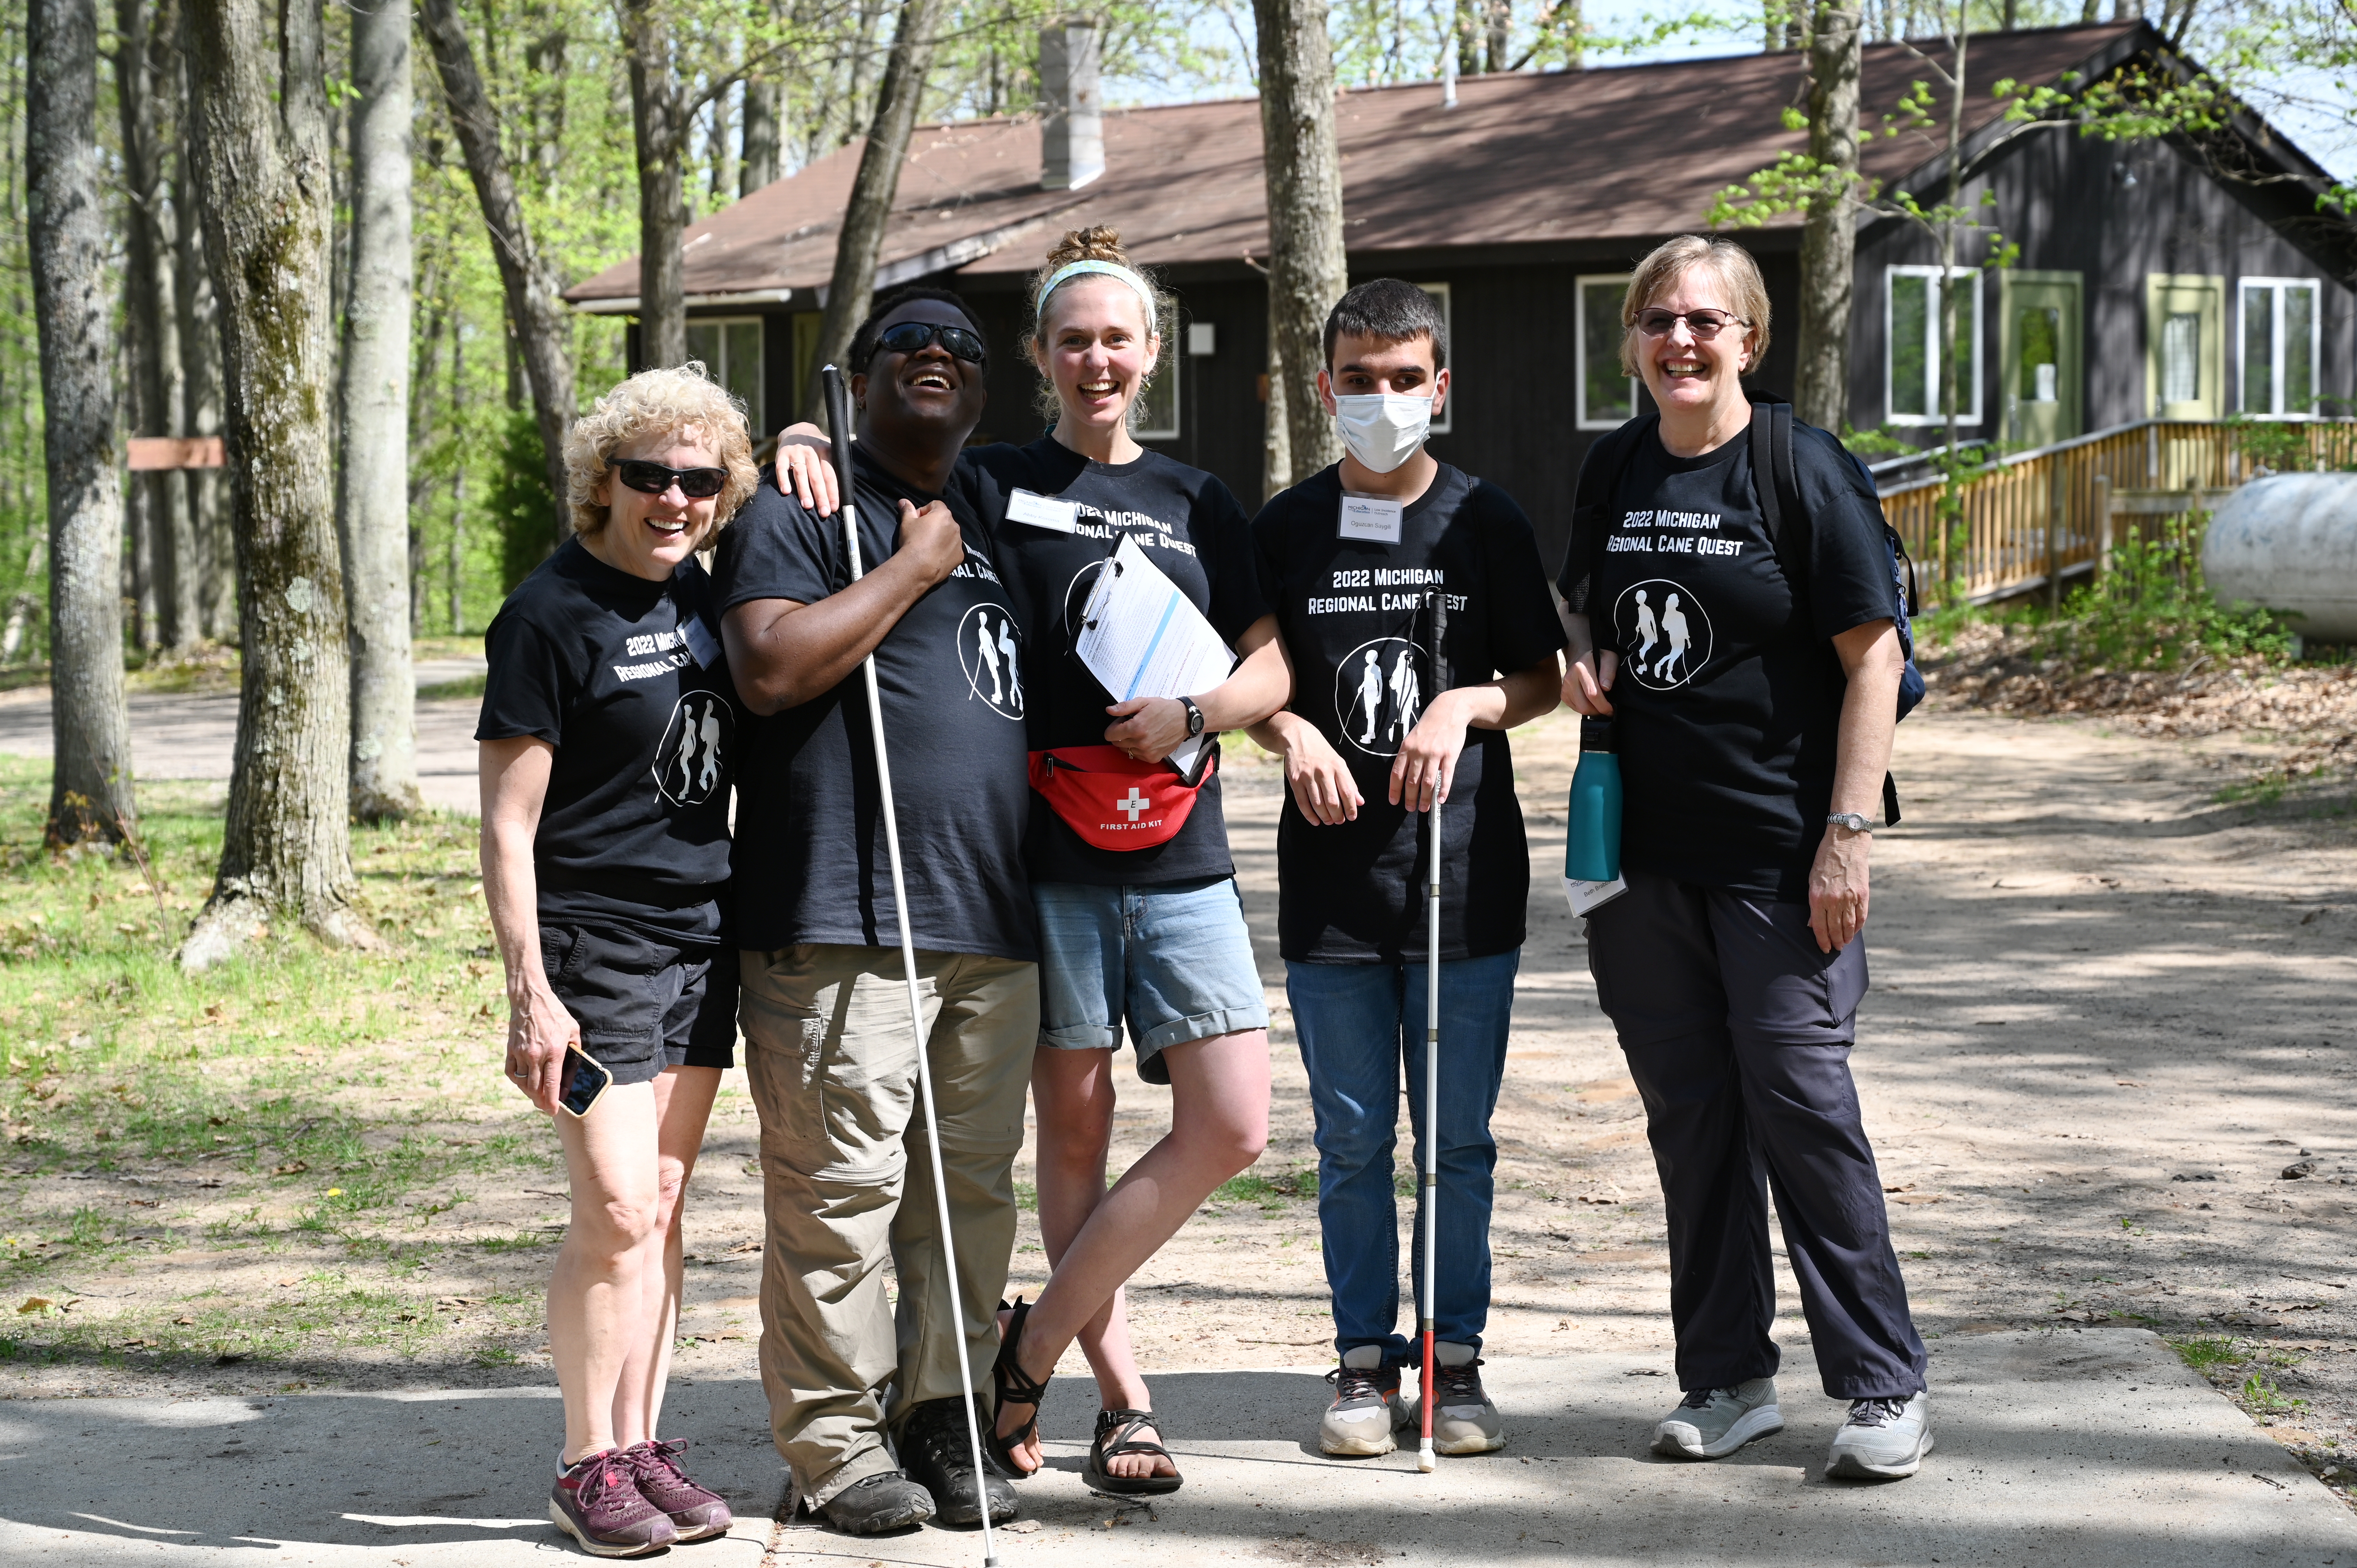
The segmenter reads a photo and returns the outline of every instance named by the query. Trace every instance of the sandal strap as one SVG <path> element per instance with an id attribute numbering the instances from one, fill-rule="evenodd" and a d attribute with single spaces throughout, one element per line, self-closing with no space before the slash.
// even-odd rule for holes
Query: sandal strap
<path id="1" fill-rule="evenodd" d="M 1175 1458 L 1162 1444 L 1138 1441 L 1133 1435 L 1139 1428 L 1152 1426 L 1158 1432 L 1153 1412 L 1135 1410 L 1107 1410 L 1100 1412 L 1097 1420 L 1094 1444 L 1101 1459 L 1125 1455 L 1154 1455 L 1175 1462 Z"/>
<path id="2" fill-rule="evenodd" d="M 1011 1310 L 1012 1316 L 993 1369 L 998 1402 L 1030 1404 L 1038 1410 L 1053 1375 L 1034 1380 L 1019 1364 L 1019 1350 L 1023 1327 L 1031 1305 L 1018 1297 Z"/>

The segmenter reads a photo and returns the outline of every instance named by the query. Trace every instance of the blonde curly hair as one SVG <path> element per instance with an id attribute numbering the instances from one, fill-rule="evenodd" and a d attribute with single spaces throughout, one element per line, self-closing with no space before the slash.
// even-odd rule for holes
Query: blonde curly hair
<path id="1" fill-rule="evenodd" d="M 1158 279 L 1131 260 L 1116 229 L 1098 224 L 1080 231 L 1067 231 L 1030 278 L 1028 292 L 1032 320 L 1020 343 L 1025 356 L 1040 373 L 1042 381 L 1034 401 L 1037 411 L 1052 423 L 1062 412 L 1053 382 L 1045 371 L 1044 319 L 1040 317 L 1041 293 L 1054 274 L 1067 264 L 1082 260 L 1115 263 L 1135 272 L 1146 285 L 1155 301 L 1155 319 L 1147 324 L 1150 333 L 1167 346 L 1172 339 L 1178 317 L 1177 301 L 1161 287 Z M 1132 426 L 1143 412 L 1143 400 L 1155 377 L 1151 369 L 1140 378 L 1128 409 Z"/>
<path id="2" fill-rule="evenodd" d="M 614 454 L 622 446 L 651 435 L 695 433 L 715 449 L 727 476 L 716 502 L 714 523 L 697 545 L 725 526 L 758 487 L 760 474 L 752 460 L 747 413 L 742 404 L 711 380 L 703 362 L 692 360 L 678 368 L 645 370 L 618 384 L 572 425 L 565 437 L 566 500 L 576 535 L 593 536 L 608 523 L 611 508 L 592 499 L 609 478 Z"/>

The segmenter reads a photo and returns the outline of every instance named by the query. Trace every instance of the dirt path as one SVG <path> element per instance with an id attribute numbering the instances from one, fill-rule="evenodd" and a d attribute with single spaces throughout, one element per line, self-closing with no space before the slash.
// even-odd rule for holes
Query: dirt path
<path id="1" fill-rule="evenodd" d="M 2217 803 L 2258 755 L 2244 742 L 2169 743 L 2108 736 L 2088 725 L 1925 713 L 1901 727 L 1898 768 L 1909 820 L 1878 838 L 1872 967 L 1856 1063 L 1919 1319 L 1928 1336 L 2107 1319 L 2210 1343 L 2211 1372 L 2321 1469 L 2357 1437 L 2357 1304 L 2349 1301 L 2356 1212 L 2357 802 L 2345 785 L 2264 801 Z M 1668 1345 L 1661 1208 L 1634 1092 L 1594 1000 L 1579 935 L 1554 886 L 1574 731 L 1560 714 L 1517 739 L 1536 871 L 1504 1101 L 1492 1350 L 1505 1357 L 1609 1348 L 1657 1357 Z M 1275 1134 L 1266 1158 L 1146 1267 L 1131 1294 L 1135 1334 L 1149 1369 L 1330 1364 L 1314 1209 L 1293 1179 L 1314 1165 L 1303 1081 L 1283 1012 L 1277 1013 Z M 473 1372 L 481 1380 L 545 1380 L 528 1304 L 549 1254 L 469 1244 L 555 1220 L 558 1182 L 475 1195 L 444 1221 L 432 1269 L 383 1282 L 449 1302 L 510 1301 L 505 1316 L 445 1306 L 449 1331 L 404 1353 L 310 1363 L 299 1375 L 360 1383 L 467 1377 L 473 1332 L 506 1336 L 527 1370 Z M 696 1179 L 683 1376 L 749 1375 L 759 1195 L 750 1105 L 735 1092 L 725 1098 Z M 73 1280 L 97 1311 L 142 1310 L 198 1288 L 270 1298 L 297 1285 L 311 1247 L 355 1279 L 371 1264 L 285 1232 L 268 1246 L 188 1251 Z M 1273 943 L 1275 770 L 1241 760 L 1229 770 L 1231 824 L 1272 1005 L 1285 999 Z M 81 1360 L 0 1363 L 0 1391 L 120 1392 L 164 1387 L 163 1375 Z M 1115 1169 L 1167 1126 L 1166 1092 L 1127 1081 Z M 102 1201 L 110 1183 L 44 1177 L 14 1185 L 27 1208 Z M 171 1387 L 276 1387 L 288 1369 L 172 1371 Z M 479 1084 L 446 1109 L 482 1129 L 522 1119 Z M 1028 1222 L 1012 1289 L 1035 1290 L 1046 1270 Z M 1787 1276 L 1788 1340 L 1806 1340 Z"/>

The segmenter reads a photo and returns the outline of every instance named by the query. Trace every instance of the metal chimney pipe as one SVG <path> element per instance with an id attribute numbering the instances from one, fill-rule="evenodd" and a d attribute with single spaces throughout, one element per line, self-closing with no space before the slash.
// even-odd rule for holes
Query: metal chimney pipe
<path id="1" fill-rule="evenodd" d="M 1080 189 L 1104 173 L 1101 81 L 1102 50 L 1099 31 L 1092 22 L 1078 18 L 1055 21 L 1040 30 L 1039 75 L 1044 101 L 1041 189 Z"/>

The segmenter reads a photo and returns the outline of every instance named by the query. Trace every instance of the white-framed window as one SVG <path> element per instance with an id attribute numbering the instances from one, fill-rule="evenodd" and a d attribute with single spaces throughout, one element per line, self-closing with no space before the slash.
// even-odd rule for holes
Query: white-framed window
<path id="1" fill-rule="evenodd" d="M 1135 403 L 1132 433 L 1136 439 L 1176 440 L 1181 434 L 1179 386 L 1186 357 L 1177 335 L 1167 331 L 1162 336 L 1163 346 L 1153 374 Z"/>
<path id="2" fill-rule="evenodd" d="M 1943 339 L 1943 289 L 1953 291 L 1957 309 L 1953 341 L 1958 424 L 1978 424 L 1982 417 L 1978 368 L 1982 360 L 1982 292 L 1979 268 L 1951 268 L 1943 284 L 1941 267 L 1921 265 L 1892 265 L 1886 268 L 1886 420 L 1900 426 L 1944 424 L 1947 416 L 1943 401 L 1946 360 Z"/>
<path id="3" fill-rule="evenodd" d="M 2320 346 L 2319 283 L 2313 279 L 2244 277 L 2240 284 L 2240 406 L 2244 413 L 2262 417 L 2312 418 L 2317 411 L 2317 369 Z"/>
<path id="4" fill-rule="evenodd" d="M 703 362 L 713 381 L 744 402 L 755 441 L 768 435 L 764 392 L 764 321 L 760 317 L 690 318 L 686 326 L 687 358 Z"/>
<path id="5" fill-rule="evenodd" d="M 1620 349 L 1624 335 L 1620 314 L 1632 274 L 1582 275 L 1576 278 L 1577 428 L 1587 430 L 1612 430 L 1636 414 L 1639 381 L 1624 374 L 1620 368 Z"/>
<path id="6" fill-rule="evenodd" d="M 1455 341 L 1451 285 L 1443 282 L 1420 284 L 1416 285 L 1433 298 L 1437 305 L 1452 347 Z M 1436 435 L 1449 434 L 1458 393 L 1452 384 L 1449 396 L 1439 413 L 1430 424 L 1430 433 Z"/>

